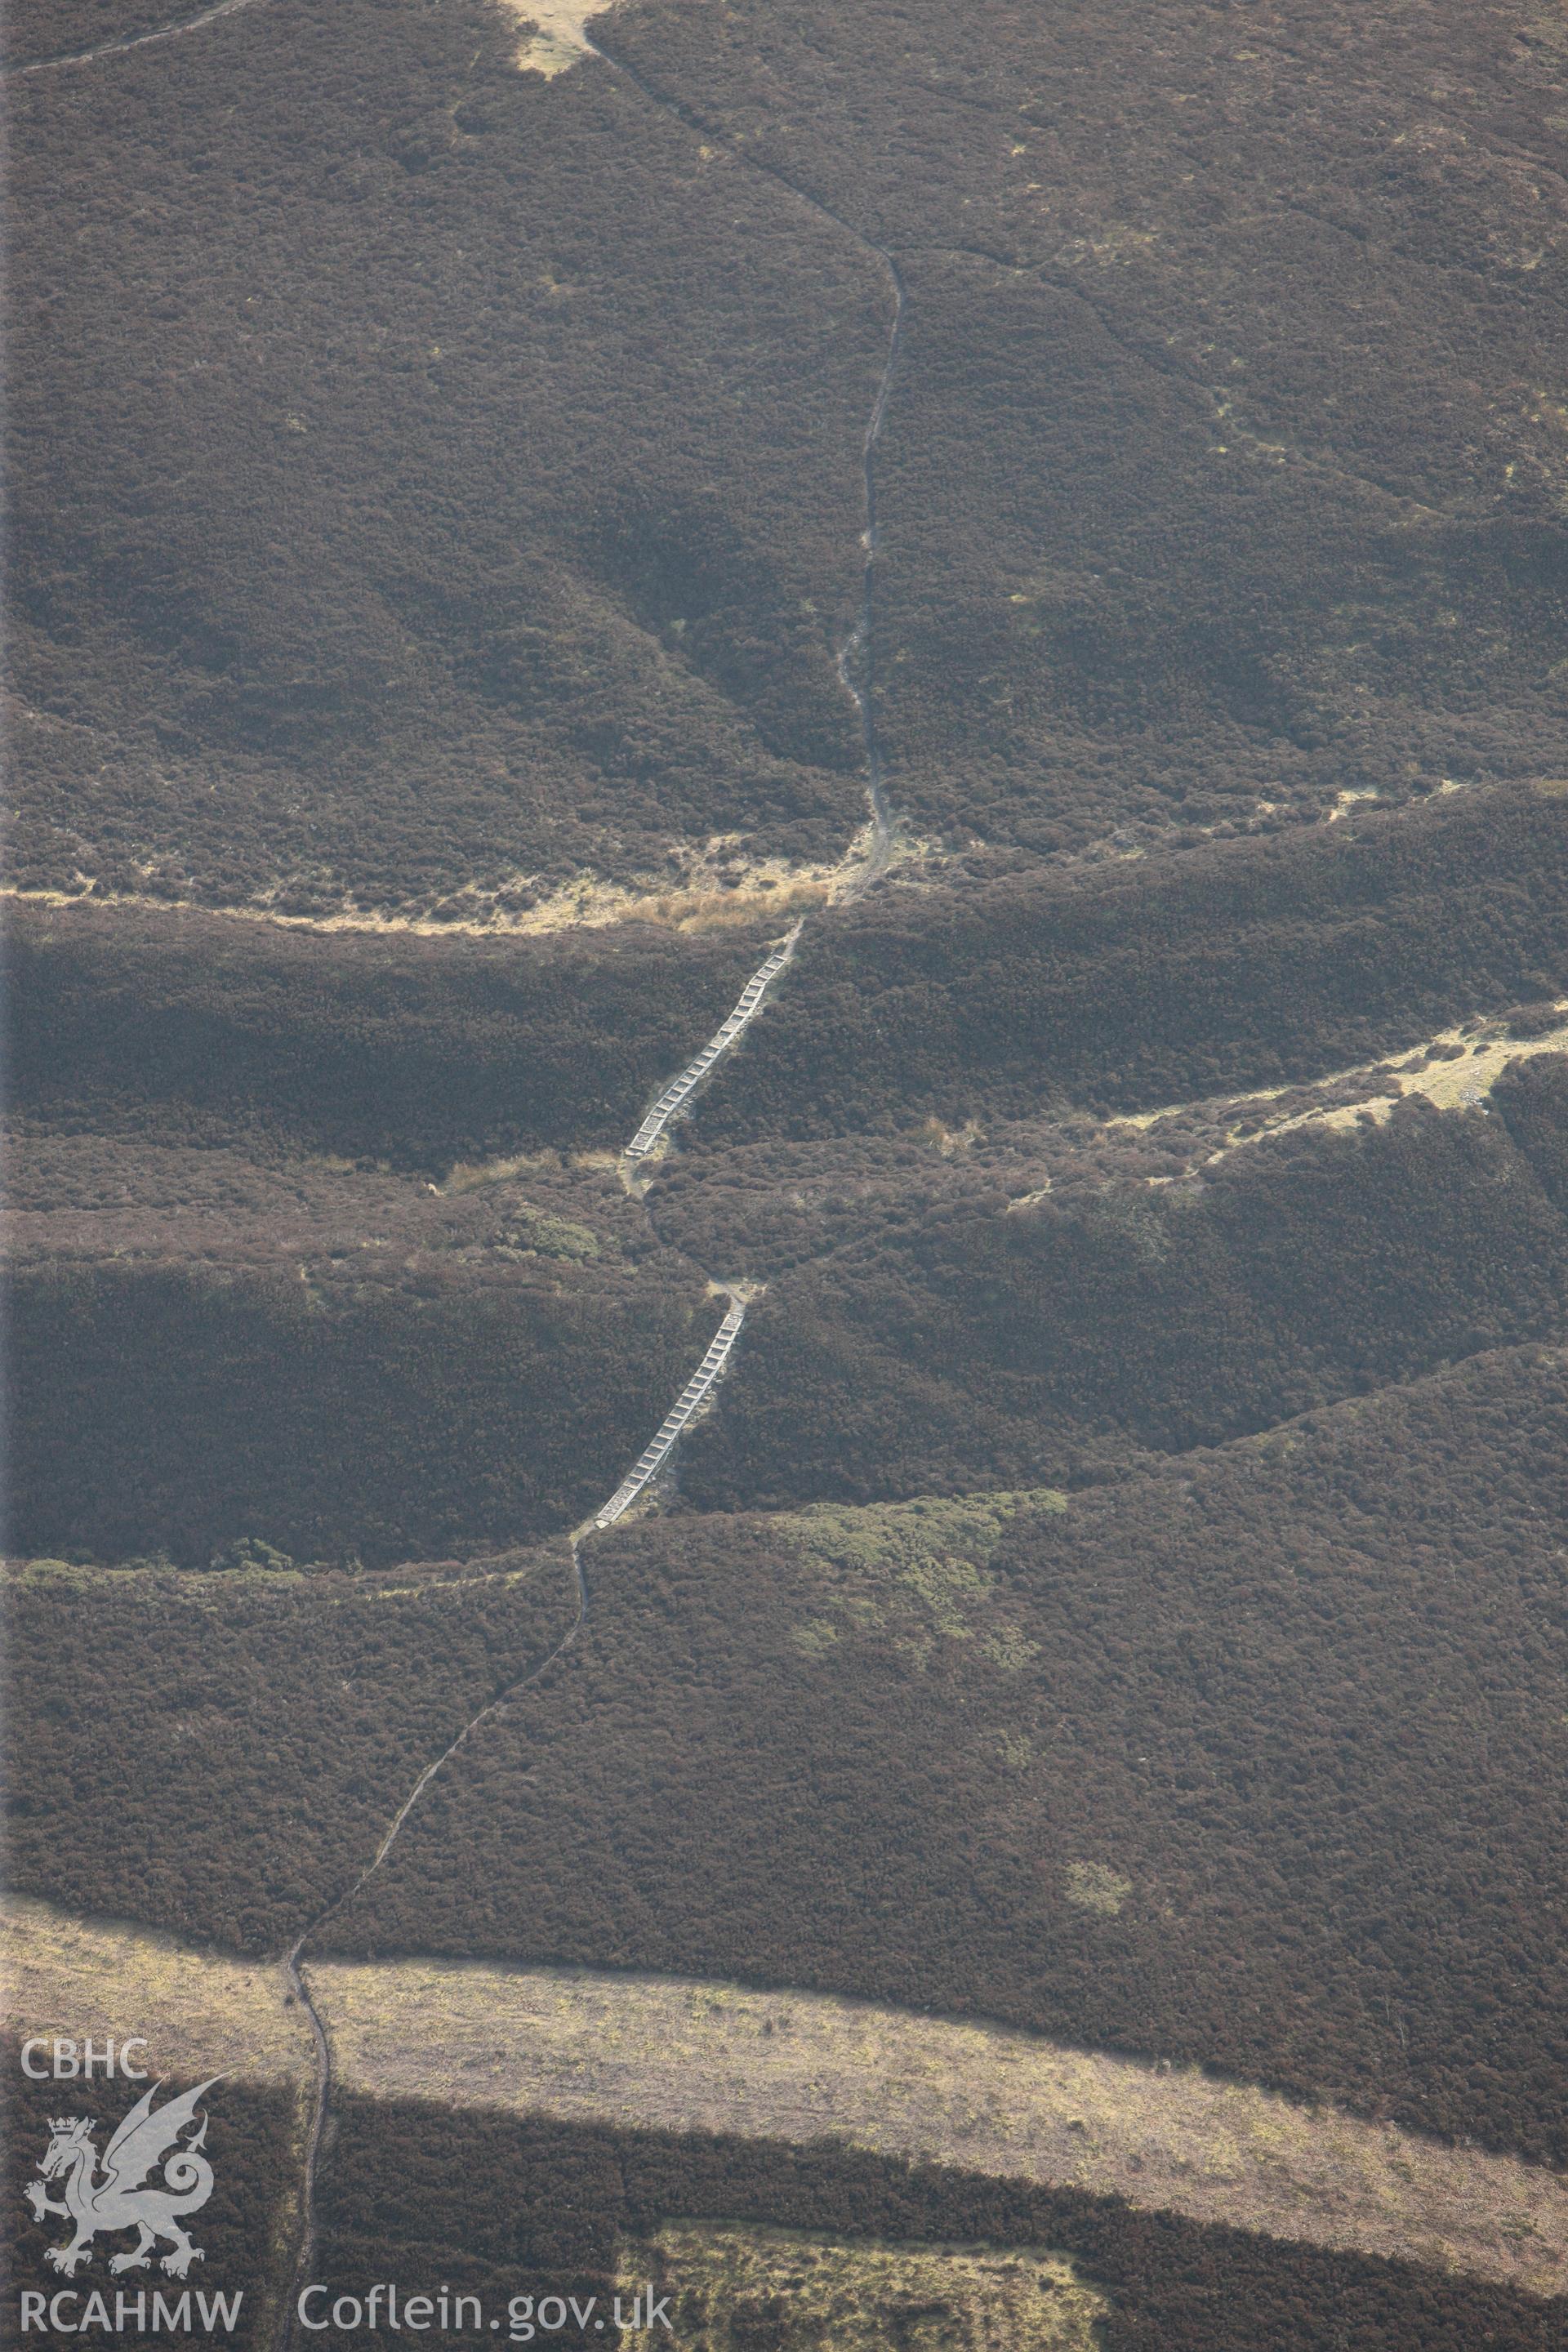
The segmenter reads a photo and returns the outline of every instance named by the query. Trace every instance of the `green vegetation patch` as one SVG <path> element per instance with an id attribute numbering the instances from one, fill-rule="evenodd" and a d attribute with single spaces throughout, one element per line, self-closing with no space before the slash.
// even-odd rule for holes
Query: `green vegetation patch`
<path id="1" fill-rule="evenodd" d="M 1045 1488 L 985 1496 L 920 1498 L 905 1503 L 856 1508 L 826 1504 L 777 1521 L 779 1530 L 815 1573 L 810 1590 L 813 1607 L 833 1612 L 806 1617 L 789 1630 L 789 1643 L 806 1658 L 821 1658 L 845 1636 L 879 1632 L 919 1667 L 926 1665 L 938 1641 L 974 1643 L 976 1654 L 1002 1673 L 1016 1674 L 1027 1664 L 1039 1647 L 1016 1626 L 995 1617 L 1006 1588 L 984 1565 L 1019 1514 L 1065 1512 L 1066 1495 Z"/>
<path id="2" fill-rule="evenodd" d="M 601 1254 L 601 1241 L 587 1226 L 521 1203 L 514 1223 L 499 1246 L 502 1252 L 533 1253 L 539 1255 L 581 1261 L 596 1259 Z"/>
<path id="3" fill-rule="evenodd" d="M 1133 1882 L 1102 1863 L 1079 1861 L 1068 1864 L 1065 1872 L 1065 1889 L 1068 1901 L 1079 1907 L 1110 1916 L 1118 1915 L 1133 1891 Z"/>
<path id="4" fill-rule="evenodd" d="M 678 2339 L 716 2352 L 750 2352 L 764 2342 L 772 2352 L 889 2352 L 889 2347 L 920 2347 L 920 2352 L 963 2352 L 1005 2344 L 1011 2352 L 1092 2352 L 1110 2304 L 1080 2278 L 1070 2257 L 1036 2250 L 842 2241 L 758 2226 L 666 2221 L 647 2241 L 632 2241 L 622 2249 L 623 2294 L 627 2300 L 656 2264 L 661 2286 L 674 2290 L 671 2315 Z"/>

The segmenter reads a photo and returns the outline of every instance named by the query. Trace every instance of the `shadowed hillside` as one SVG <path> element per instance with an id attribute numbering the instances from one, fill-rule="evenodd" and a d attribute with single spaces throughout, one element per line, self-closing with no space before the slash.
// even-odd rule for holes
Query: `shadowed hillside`
<path id="1" fill-rule="evenodd" d="M 574 1664 L 521 1723 L 503 1722 L 433 1788 L 385 1871 L 329 1930 L 334 1949 L 491 1953 L 850 1990 L 943 2013 L 1002 2017 L 1078 2044 L 1169 2055 L 1561 2162 L 1559 1953 L 1541 1924 L 1563 1902 L 1556 1753 L 1568 1701 L 1558 1570 L 1565 1425 L 1560 1351 L 1520 1349 L 1079 1496 L 978 1496 L 857 1510 L 652 1523 L 588 1548 L 595 1606 Z"/>

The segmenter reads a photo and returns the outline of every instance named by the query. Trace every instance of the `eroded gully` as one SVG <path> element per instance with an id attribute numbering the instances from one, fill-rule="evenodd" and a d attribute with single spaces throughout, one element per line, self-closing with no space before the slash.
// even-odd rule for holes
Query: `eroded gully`
<path id="1" fill-rule="evenodd" d="M 276 2331 L 279 2352 L 292 2352 L 300 2292 L 310 2282 L 317 2247 L 316 2189 L 331 2103 L 332 2074 L 331 2043 L 310 1991 L 303 1958 L 306 1947 L 359 1894 L 392 1853 L 402 1829 L 440 1772 L 484 1724 L 543 1681 L 577 1639 L 587 1616 L 589 1592 L 580 1549 L 590 1534 L 613 1523 L 665 1465 L 690 1420 L 726 1370 L 753 1286 L 714 1280 L 714 1288 L 730 1297 L 731 1307 L 702 1363 L 685 1387 L 655 1437 L 605 1506 L 567 1538 L 574 1596 L 573 1621 L 552 1648 L 464 1724 L 449 1745 L 426 1766 L 394 1814 L 374 1855 L 358 1875 L 308 1923 L 283 1958 L 288 1983 L 310 2028 L 315 2061 L 313 2096 L 302 2165 L 300 2218 L 292 2280 Z M 900 347 L 906 304 L 904 282 L 893 255 L 779 169 L 741 153 L 710 124 L 601 44 L 584 37 L 587 50 L 689 132 L 721 145 L 736 163 L 767 179 L 858 246 L 884 274 L 890 297 L 887 347 L 863 437 L 863 556 L 859 604 L 853 626 L 837 651 L 836 670 L 858 719 L 869 820 L 867 857 L 839 900 L 857 898 L 889 867 L 896 837 L 876 724 L 873 619 L 878 546 L 877 457 Z M 631 1174 L 672 1118 L 681 1114 L 731 1052 L 787 965 L 805 924 L 799 922 L 751 980 L 726 1024 L 655 1100 L 623 1154 L 623 1170 Z M 224 14 L 246 0 L 223 0 L 189 25 Z"/>

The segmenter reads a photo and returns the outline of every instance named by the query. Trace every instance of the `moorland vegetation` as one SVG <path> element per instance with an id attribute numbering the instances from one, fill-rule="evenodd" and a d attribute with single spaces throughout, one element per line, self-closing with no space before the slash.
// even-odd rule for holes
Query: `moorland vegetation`
<path id="1" fill-rule="evenodd" d="M 594 1603 L 582 1643 L 521 1720 L 499 1722 L 433 1786 L 383 1873 L 327 1931 L 341 1951 L 482 1953 L 855 1992 L 912 2008 L 1005 2019 L 1076 2045 L 1175 2058 L 1554 2162 L 1564 2158 L 1562 1954 L 1541 1928 L 1561 1903 L 1567 1835 L 1550 1759 L 1563 1740 L 1568 1679 L 1558 1564 L 1568 1405 L 1560 1349 L 1513 1349 L 1071 1496 L 987 1496 L 750 1517 L 673 1516 L 600 1538 L 586 1552 Z"/>
<path id="2" fill-rule="evenodd" d="M 308 0 L 242 9 L 190 37 L 17 83 L 15 431 L 19 490 L 10 567 L 24 802 L 13 867 L 21 883 L 328 914 L 346 904 L 422 912 L 483 884 L 509 907 L 575 871 L 657 876 L 671 845 L 737 829 L 777 855 L 835 856 L 861 820 L 858 738 L 832 665 L 858 587 L 858 437 L 886 342 L 879 274 L 833 226 L 699 143 L 603 70 L 554 84 L 516 70 L 517 18 L 482 0 Z M 62 236 L 82 265 L 60 275 Z"/>
<path id="3" fill-rule="evenodd" d="M 1311 1078 L 1406 1049 L 1453 1022 L 1547 1000 L 1568 991 L 1568 801 L 1524 789 L 1437 798 L 1410 811 L 1083 870 L 1021 870 L 924 888 L 889 887 L 813 921 L 807 949 L 700 1110 L 697 1139 L 729 1146 L 899 1131 L 1084 1107 L 1134 1110 Z M 18 1111 L 74 1129 L 132 1128 L 171 1142 L 238 1129 L 441 1173 L 452 1160 L 553 1144 L 619 1146 L 654 1090 L 729 1010 L 772 929 L 677 937 L 645 925 L 529 941 L 289 931 L 220 917 L 89 906 L 17 912 L 13 920 L 14 1093 Z"/>
<path id="4" fill-rule="evenodd" d="M 659 2274 L 658 2232 L 670 2221 L 740 2222 L 827 2237 L 845 2246 L 1052 2249 L 1069 2257 L 1078 2276 L 1107 2301 L 1096 2337 L 1109 2352 L 1547 2352 L 1555 2321 L 1552 2308 L 1528 2295 L 1395 2263 L 1245 2235 L 1065 2190 L 1050 2191 L 820 2146 L 809 2148 L 489 2116 L 346 2096 L 342 2102 L 333 2165 L 322 2186 L 322 2276 L 353 2294 L 411 2260 L 499 2311 L 513 2295 L 611 2295 L 630 2278 Z M 724 2352 L 795 2352 L 788 2306 L 731 2315 Z M 952 2324 L 956 2314 L 925 2311 L 918 2324 Z"/>
<path id="5" fill-rule="evenodd" d="M 8 63 L 13 71 L 43 66 L 48 60 L 68 58 L 109 42 L 135 37 L 177 20 L 178 9 L 168 0 L 32 0 L 25 22 L 16 27 Z"/>
<path id="6" fill-rule="evenodd" d="M 1082 1184 L 1014 1202 L 996 1188 L 920 1206 L 872 1198 L 853 1237 L 775 1280 L 759 1303 L 720 1419 L 692 1437 L 684 1490 L 704 1507 L 779 1507 L 813 1495 L 863 1500 L 931 1489 L 1111 1475 L 1131 1448 L 1176 1452 L 1265 1428 L 1333 1398 L 1363 1392 L 1501 1344 L 1560 1332 L 1568 1301 L 1568 1224 L 1535 1170 L 1561 1165 L 1566 1131 L 1549 1116 L 1568 1104 L 1562 1078 L 1527 1074 L 1488 1107 L 1437 1111 L 1417 1097 L 1347 1130 L 1304 1129 L 1244 1146 L 1191 1176 Z M 683 1237 L 701 1253 L 700 1202 Z M 1568 1073 L 1568 1057 L 1546 1055 L 1535 1068 Z M 1509 1118 L 1529 1103 L 1516 1143 Z"/>
<path id="7" fill-rule="evenodd" d="M 279 1951 L 354 1880 L 420 1771 L 485 1705 L 549 1654 L 573 1621 L 575 1593 L 563 1547 L 492 1560 L 479 1578 L 453 1562 L 405 1567 L 390 1579 L 237 1563 L 204 1575 L 143 1561 L 126 1571 L 79 1570 L 49 1560 L 8 1574 L 8 1850 L 12 1885 L 80 1913 L 138 1920 L 209 1944 L 255 1952 Z"/>
<path id="8" fill-rule="evenodd" d="M 1095 0 L 1042 16 L 1010 0 L 967 22 L 935 5 L 706 9 L 620 8 L 602 40 L 643 82 L 593 62 L 552 80 L 516 68 L 516 16 L 476 0 L 304 0 L 242 10 L 184 39 L 18 83 L 19 319 L 13 415 L 22 492 L 11 569 L 26 799 L 15 869 L 26 884 L 326 913 L 344 904 L 448 911 L 477 883 L 523 902 L 543 877 L 658 872 L 673 844 L 732 829 L 781 854 L 831 855 L 859 821 L 858 743 L 832 667 L 858 595 L 859 444 L 887 345 L 891 251 L 907 289 L 905 326 L 881 448 L 872 678 L 893 798 L 921 831 L 1052 854 L 1123 832 L 1141 841 L 1325 814 L 1342 792 L 1410 793 L 1568 768 L 1560 674 L 1562 438 L 1536 357 L 1564 294 L 1537 192 L 1552 145 L 1552 57 L 1495 7 L 1427 15 L 1273 0 L 1238 48 L 1222 15 L 1144 26 Z M 31 40 L 68 47 L 94 10 L 36 10 Z"/>
<path id="9" fill-rule="evenodd" d="M 13 1425 L 13 1543 L 25 1550 L 107 1560 L 159 1551 L 201 1568 L 241 1536 L 259 1536 L 293 1559 L 384 1561 L 480 1552 L 571 1526 L 602 1498 L 616 1465 L 635 1454 L 702 1353 L 721 1312 L 694 1265 L 658 1244 L 608 1170 L 566 1168 L 558 1154 L 470 1170 L 447 1195 L 382 1171 L 300 1158 L 258 1166 L 236 1150 L 173 1150 L 126 1139 L 38 1137 L 15 1155 L 24 1202 L 14 1225 L 8 1323 L 20 1391 Z"/>
<path id="10" fill-rule="evenodd" d="M 214 2171 L 214 2187 L 193 2231 L 205 2257 L 179 2282 L 154 2267 L 111 2281 L 105 2276 L 104 2240 L 97 2242 L 92 2264 L 70 2283 L 81 2300 L 62 2308 L 81 2313 L 95 2288 L 113 2315 L 116 2291 L 126 2295 L 132 2313 L 140 2291 L 151 2314 L 155 2292 L 174 2307 L 189 2289 L 195 2325 L 180 2336 L 197 2352 L 258 2352 L 273 2341 L 279 2317 L 278 2248 L 291 2226 L 298 2197 L 299 2118 L 292 2091 L 229 2079 L 217 2085 L 203 2106 L 208 2119 L 205 2147 Z M 24 2202 L 23 2190 L 49 2142 L 51 2117 L 65 2109 L 93 2114 L 99 2124 L 94 2138 L 100 2157 L 111 2131 L 135 2103 L 142 2086 L 99 2076 L 90 2086 L 30 2080 L 22 2074 L 20 2047 L 8 2036 L 0 2042 L 7 2075 L 5 2186 L 0 2242 L 14 2294 L 31 2290 L 51 2299 L 67 2283 L 45 2262 L 45 2248 L 65 2242 L 69 2226 L 55 2217 L 36 2223 Z M 235 2329 L 202 2327 L 196 2294 L 243 2297 Z M 18 2324 L 19 2303 L 8 2296 L 3 2322 L 5 2343 L 23 2346 L 34 2339 Z M 128 2235 L 106 2242 L 113 2253 L 131 2250 Z M 165 2084 L 165 2096 L 193 2085 L 176 2079 Z M 58 2180 L 47 2192 L 58 2200 Z"/>
<path id="11" fill-rule="evenodd" d="M 444 1173 L 453 1161 L 554 1144 L 617 1148 L 635 1126 L 647 1098 L 728 1011 L 759 958 L 754 938 L 678 939 L 650 927 L 630 926 L 607 937 L 520 942 L 305 932 L 197 914 L 79 906 L 65 909 L 15 908 L 9 926 L 14 1109 L 68 1131 L 110 1131 L 173 1144 L 240 1136 Z"/>
<path id="12" fill-rule="evenodd" d="M 614 67 L 519 73 L 517 17 L 478 0 L 289 0 L 82 71 L 18 79 L 12 592 L 20 889 L 89 902 L 18 913 L 14 1088 L 34 1150 L 15 1282 L 20 1538 L 47 1552 L 15 1587 L 13 1841 L 19 1883 L 62 1904 L 276 1952 L 351 1886 L 418 1773 L 574 1620 L 566 1550 L 465 1559 L 580 1517 L 643 1440 L 717 1319 L 698 1273 L 774 1272 L 719 1413 L 690 1444 L 682 1508 L 588 1546 L 589 1616 L 552 1677 L 452 1758 L 323 1947 L 511 1957 L 844 1990 L 1202 2065 L 1563 2163 L 1561 1783 L 1568 1063 L 1516 1066 L 1483 1105 L 1246 1145 L 1207 1170 L 1090 1138 L 1021 1202 L 998 1174 L 925 1171 L 983 1126 L 1188 1104 L 1373 1062 L 1483 1014 L 1527 1024 L 1566 990 L 1562 412 L 1539 378 L 1563 269 L 1542 196 L 1561 43 L 1500 8 L 1358 9 L 1324 0 L 1142 18 L 1112 5 L 626 6 L 599 26 Z M 1507 2292 L 871 2158 L 468 2117 L 342 2099 L 321 2184 L 323 2257 L 345 2284 L 429 2265 L 458 2288 L 602 2293 L 670 2218 L 1064 2249 L 1108 2297 L 1117 2352 L 1541 2352 L 1552 2315 Z M 781 860 L 835 857 L 862 821 L 862 744 L 834 667 L 861 597 L 862 439 L 889 348 L 892 254 L 906 301 L 880 445 L 866 684 L 892 804 L 942 855 L 823 919 L 647 1209 L 567 1158 L 610 1150 L 733 999 L 761 936 L 444 940 L 237 921 L 528 914 L 557 883 L 677 877 L 715 835 Z M 227 2167 L 215 2224 L 253 2270 L 296 2152 L 279 2104 Z M 29 16 L 30 56 L 144 23 L 142 0 L 52 0 Z M 783 1150 L 837 1149 L 831 1211 L 787 1202 Z M 772 1145 L 781 1165 L 750 1208 L 720 1172 Z M 491 1183 L 422 1190 L 509 1154 Z"/>
<path id="13" fill-rule="evenodd" d="M 1050 1102 L 1131 1111 L 1321 1076 L 1411 1045 L 1459 1019 L 1568 992 L 1568 798 L 1525 786 L 1474 795 L 1439 795 L 1408 811 L 1350 816 L 1336 825 L 1065 873 L 1037 867 L 939 891 L 885 890 L 820 919 L 775 1008 L 703 1113 L 703 1135 L 728 1142 L 897 1131 L 933 1114 L 955 1129 L 973 1116 L 1020 1115 Z"/>
<path id="14" fill-rule="evenodd" d="M 908 291 L 903 346 L 879 462 L 878 719 L 896 801 L 921 825 L 1049 852 L 1113 832 L 1244 824 L 1364 789 L 1396 797 L 1442 780 L 1562 772 L 1567 741 L 1561 672 L 1563 448 L 1557 411 L 1539 396 L 1539 352 L 1568 298 L 1561 247 L 1534 232 L 1561 95 L 1557 50 L 1499 6 L 1424 13 L 1332 0 L 1274 0 L 1249 11 L 1245 42 L 1224 10 L 1140 18 L 1098 0 L 1050 11 L 1010 0 L 962 18 L 930 0 L 875 0 L 848 16 L 824 0 L 780 10 L 742 0 L 717 18 L 646 0 L 603 26 L 604 44 L 757 164 L 805 185 L 899 257 Z"/>

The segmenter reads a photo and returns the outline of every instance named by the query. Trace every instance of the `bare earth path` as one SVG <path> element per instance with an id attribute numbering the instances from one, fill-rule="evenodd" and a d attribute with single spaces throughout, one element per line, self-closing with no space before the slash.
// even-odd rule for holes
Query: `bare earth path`
<path id="1" fill-rule="evenodd" d="M 252 4 L 252 0 L 216 0 L 197 12 L 137 32 L 120 35 L 91 47 L 23 64 L 10 69 L 24 76 L 75 66 L 87 65 L 153 44 L 198 31 L 209 24 Z"/>

